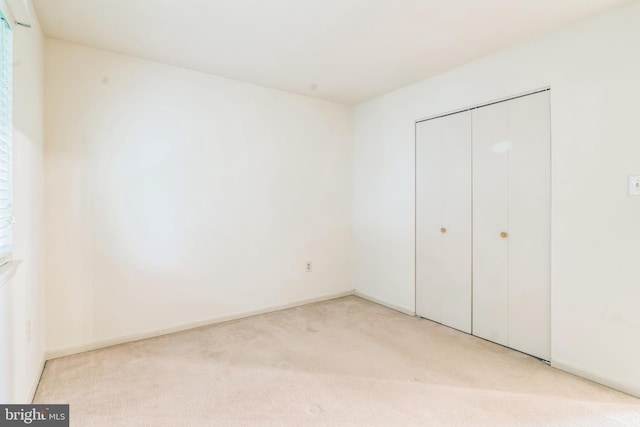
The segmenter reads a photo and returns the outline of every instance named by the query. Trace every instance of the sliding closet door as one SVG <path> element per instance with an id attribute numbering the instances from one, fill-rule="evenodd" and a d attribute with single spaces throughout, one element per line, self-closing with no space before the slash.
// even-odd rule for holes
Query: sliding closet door
<path id="1" fill-rule="evenodd" d="M 471 124 L 469 111 L 417 123 L 416 128 L 416 310 L 418 315 L 466 332 L 471 333 Z"/>
<path id="2" fill-rule="evenodd" d="M 437 322 L 442 322 L 442 298 L 441 285 L 444 281 L 442 258 L 442 235 L 440 231 L 443 215 L 442 196 L 443 192 L 442 135 L 442 122 L 436 119 L 416 123 L 416 314 Z"/>
<path id="3" fill-rule="evenodd" d="M 509 220 L 509 281 L 510 285 L 509 324 L 509 346 L 550 361 L 550 154 L 550 134 L 549 91 L 512 100 L 509 104 L 509 136 L 515 145 L 509 156 Z"/>
<path id="4" fill-rule="evenodd" d="M 476 109 L 473 113 L 473 177 L 474 181 L 473 200 L 473 334 L 544 359 L 549 359 L 550 331 L 549 273 L 550 245 L 550 143 L 549 92 L 543 92 Z"/>
<path id="5" fill-rule="evenodd" d="M 508 345 L 509 299 L 508 258 L 508 240 L 504 233 L 508 233 L 508 160 L 511 143 L 508 138 L 507 125 L 507 103 L 503 102 L 473 110 L 473 334 L 500 344 Z"/>

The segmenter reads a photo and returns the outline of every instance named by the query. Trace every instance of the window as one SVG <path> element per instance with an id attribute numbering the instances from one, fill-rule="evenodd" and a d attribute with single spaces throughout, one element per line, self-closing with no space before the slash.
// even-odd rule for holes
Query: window
<path id="1" fill-rule="evenodd" d="M 13 222 L 12 211 L 12 170 L 11 166 L 12 144 L 12 73 L 13 69 L 12 52 L 12 33 L 7 19 L 0 10 L 0 129 L 0 268 L 11 260 L 12 246 L 12 226 Z"/>

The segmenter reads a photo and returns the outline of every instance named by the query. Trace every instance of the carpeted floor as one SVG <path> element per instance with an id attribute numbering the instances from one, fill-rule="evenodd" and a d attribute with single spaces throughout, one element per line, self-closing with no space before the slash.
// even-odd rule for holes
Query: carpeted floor
<path id="1" fill-rule="evenodd" d="M 640 400 L 551 368 L 536 359 L 423 319 L 414 318 L 355 297 L 339 299 L 210 326 L 53 360 L 47 363 L 34 403 L 70 403 L 71 426 L 319 426 L 640 426 Z"/>

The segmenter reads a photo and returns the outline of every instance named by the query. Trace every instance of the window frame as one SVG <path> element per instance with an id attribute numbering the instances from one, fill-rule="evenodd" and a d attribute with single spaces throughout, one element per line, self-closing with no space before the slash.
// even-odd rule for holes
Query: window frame
<path id="1" fill-rule="evenodd" d="M 13 169 L 12 165 L 13 149 L 13 39 L 13 33 L 10 23 L 9 15 L 5 12 L 4 1 L 0 6 L 0 132 L 0 280 L 2 280 L 5 270 L 10 267 L 13 257 Z"/>

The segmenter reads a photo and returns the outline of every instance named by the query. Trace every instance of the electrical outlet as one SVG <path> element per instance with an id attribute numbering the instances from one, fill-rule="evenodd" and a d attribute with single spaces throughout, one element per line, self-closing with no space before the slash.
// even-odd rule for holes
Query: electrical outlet
<path id="1" fill-rule="evenodd" d="M 312 272 L 312 263 L 311 261 L 307 261 L 306 264 L 306 272 Z"/>
<path id="2" fill-rule="evenodd" d="M 30 343 L 31 337 L 31 323 L 29 319 L 26 323 L 26 339 L 27 343 Z"/>

